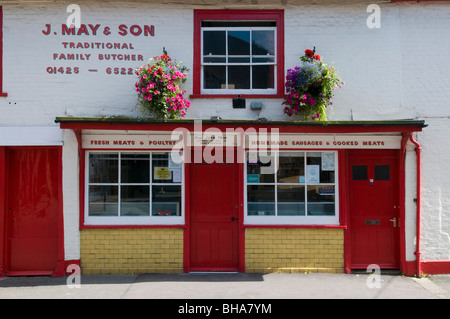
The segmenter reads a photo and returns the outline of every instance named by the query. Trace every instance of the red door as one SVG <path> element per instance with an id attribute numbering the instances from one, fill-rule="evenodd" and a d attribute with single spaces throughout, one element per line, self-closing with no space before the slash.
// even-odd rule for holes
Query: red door
<path id="1" fill-rule="evenodd" d="M 37 148 L 13 148 L 8 150 L 8 168 L 7 177 L 8 181 L 7 224 L 7 275 L 36 275 L 53 274 L 57 264 L 58 232 L 57 221 L 58 217 L 59 157 L 59 150 L 55 148 L 47 148 L 43 149 Z"/>
<path id="2" fill-rule="evenodd" d="M 192 163 L 190 171 L 190 271 L 237 271 L 239 264 L 239 224 L 238 220 L 239 214 L 238 204 L 239 196 L 239 164 L 225 164 L 215 163 L 210 164 L 204 163 Z"/>
<path id="3" fill-rule="evenodd" d="M 382 269 L 399 269 L 399 193 L 398 172 L 398 151 L 351 151 L 350 156 L 349 174 L 350 188 L 350 221 L 351 243 L 351 265 L 353 269 L 364 269 L 371 264 L 376 264 Z"/>

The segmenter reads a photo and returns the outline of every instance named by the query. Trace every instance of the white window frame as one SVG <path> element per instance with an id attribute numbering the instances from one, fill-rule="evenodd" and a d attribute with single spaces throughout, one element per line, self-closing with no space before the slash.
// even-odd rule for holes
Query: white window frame
<path id="1" fill-rule="evenodd" d="M 230 95 L 231 94 L 255 94 L 272 95 L 277 93 L 277 58 L 278 54 L 277 49 L 277 26 L 272 27 L 201 27 L 201 94 L 211 95 L 222 94 Z M 225 58 L 225 63 L 208 62 L 210 63 L 204 62 L 205 55 L 203 53 L 203 40 L 204 31 L 225 31 L 227 35 L 229 31 L 250 31 L 250 54 L 249 56 L 250 62 L 238 63 L 229 63 L 228 60 L 229 57 L 228 52 L 228 36 L 225 36 L 225 45 L 226 55 L 214 56 L 212 57 L 221 57 Z M 252 56 L 252 31 L 273 31 L 274 37 L 274 56 L 268 56 L 274 58 L 273 62 L 259 63 L 251 61 L 253 57 L 267 57 L 265 56 Z M 226 89 L 204 89 L 204 66 L 225 66 L 227 71 L 226 74 Z M 228 89 L 228 66 L 250 66 L 250 89 Z M 252 82 L 253 78 L 252 73 L 253 69 L 252 66 L 257 66 L 260 65 L 268 66 L 273 65 L 274 67 L 273 72 L 274 88 L 260 89 L 252 89 L 253 84 Z M 237 55 L 231 57 L 248 57 L 246 56 L 242 56 Z"/>
<path id="2" fill-rule="evenodd" d="M 323 183 L 315 184 L 301 183 L 278 183 L 275 172 L 274 183 L 247 183 L 247 156 L 248 150 L 246 150 L 244 164 L 244 225 L 326 225 L 335 226 L 340 225 L 339 216 L 339 191 L 338 152 L 330 150 L 290 150 L 273 152 L 275 155 L 275 167 L 278 167 L 278 161 L 280 153 L 292 153 L 294 152 L 305 153 L 305 160 L 307 157 L 307 153 L 334 153 L 335 167 L 335 179 L 334 183 Z M 308 185 L 334 185 L 335 189 L 335 215 L 331 216 L 307 216 L 277 216 L 256 216 L 248 215 L 248 198 L 247 185 L 273 185 L 275 190 L 275 214 L 277 211 L 277 186 L 282 185 L 287 186 L 291 185 L 300 186 L 305 186 L 305 207 L 307 207 L 307 195 L 306 193 Z M 305 162 L 305 175 L 306 173 L 306 160 Z"/>
<path id="3" fill-rule="evenodd" d="M 113 150 L 100 150 L 96 151 L 85 151 L 85 185 L 84 222 L 84 226 L 139 226 L 162 225 L 162 226 L 181 225 L 185 225 L 185 164 L 181 164 L 181 183 L 158 183 L 152 182 L 153 169 L 152 162 L 152 157 L 153 153 L 169 153 L 169 157 L 171 152 L 166 150 L 141 151 L 123 150 L 119 151 Z M 180 216 L 151 216 L 151 210 L 152 205 L 151 198 L 152 186 L 159 186 L 157 185 L 170 186 L 181 186 L 181 199 Z M 118 186 L 118 216 L 89 216 L 89 185 Z M 138 185 L 149 186 L 149 201 L 150 209 L 149 216 L 120 216 L 120 198 L 121 186 L 128 186 L 133 186 Z M 99 153 L 118 154 L 119 167 L 118 168 L 118 174 L 119 181 L 116 183 L 89 183 L 89 155 Z M 121 175 L 121 154 L 149 154 L 150 172 L 149 183 L 121 183 L 120 179 Z"/>

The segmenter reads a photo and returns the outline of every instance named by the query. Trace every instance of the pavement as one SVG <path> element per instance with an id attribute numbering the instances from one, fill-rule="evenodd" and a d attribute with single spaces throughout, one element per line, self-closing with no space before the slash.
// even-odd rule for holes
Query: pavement
<path id="1" fill-rule="evenodd" d="M 302 299 L 450 299 L 450 275 L 434 275 L 419 279 L 398 275 L 382 274 L 377 277 L 365 273 L 355 274 L 332 274 L 310 273 L 288 274 L 206 273 L 191 273 L 189 274 L 153 274 L 131 275 L 82 275 L 78 277 L 7 277 L 0 280 L 0 299 L 135 299 L 178 300 L 197 300 L 206 299 L 229 300 L 274 299 L 283 300 Z"/>

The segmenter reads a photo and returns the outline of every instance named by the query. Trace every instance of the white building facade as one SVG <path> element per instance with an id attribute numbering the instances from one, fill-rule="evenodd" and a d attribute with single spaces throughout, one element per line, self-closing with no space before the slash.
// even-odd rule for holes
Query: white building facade
<path id="1" fill-rule="evenodd" d="M 364 3 L 360 1 L 202 1 L 76 1 L 1 1 L 0 156 L 0 275 L 65 274 L 70 264 L 79 265 L 84 273 L 184 272 L 199 270 L 235 270 L 243 272 L 300 271 L 349 272 L 375 264 L 409 274 L 450 273 L 450 206 L 448 157 L 450 146 L 446 138 L 449 116 L 448 64 L 450 3 L 446 1 L 409 1 Z M 325 62 L 334 65 L 346 84 L 336 92 L 325 122 L 298 121 L 283 113 L 286 71 L 298 65 L 305 50 L 315 48 Z M 183 120 L 159 120 L 145 117 L 138 108 L 135 69 L 164 52 L 188 67 L 188 80 L 182 85 L 191 106 Z M 238 71 L 232 62 L 219 62 L 222 48 L 232 55 L 228 34 L 235 32 L 253 37 L 263 34 L 269 42 L 266 60 L 244 64 L 250 73 Z M 200 161 L 194 161 L 196 136 L 200 136 L 200 149 L 208 145 L 208 132 L 232 133 L 228 147 L 235 160 L 228 163 L 209 161 L 204 150 Z M 276 140 L 276 150 L 265 163 L 276 164 L 278 170 L 265 174 L 262 156 L 252 157 L 249 136 L 265 134 Z M 175 163 L 169 153 L 180 144 L 184 155 L 183 163 Z M 185 134 L 181 144 L 173 137 L 174 130 Z M 67 24 L 80 22 L 80 27 L 71 28 Z"/>

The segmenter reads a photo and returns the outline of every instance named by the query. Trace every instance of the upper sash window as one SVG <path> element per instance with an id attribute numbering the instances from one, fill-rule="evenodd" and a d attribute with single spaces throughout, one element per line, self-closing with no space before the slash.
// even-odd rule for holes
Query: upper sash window
<path id="1" fill-rule="evenodd" d="M 244 97 L 282 97 L 284 93 L 284 14 L 283 10 L 195 10 L 194 29 L 194 78 L 193 97 L 218 97 L 242 95 Z"/>
<path id="2" fill-rule="evenodd" d="M 233 22 L 228 24 L 207 22 L 202 29 L 202 93 L 238 93 L 242 94 L 249 93 L 276 94 L 275 76 L 276 72 L 276 29 L 271 22 L 266 22 L 267 26 L 250 26 L 246 23 Z"/>

